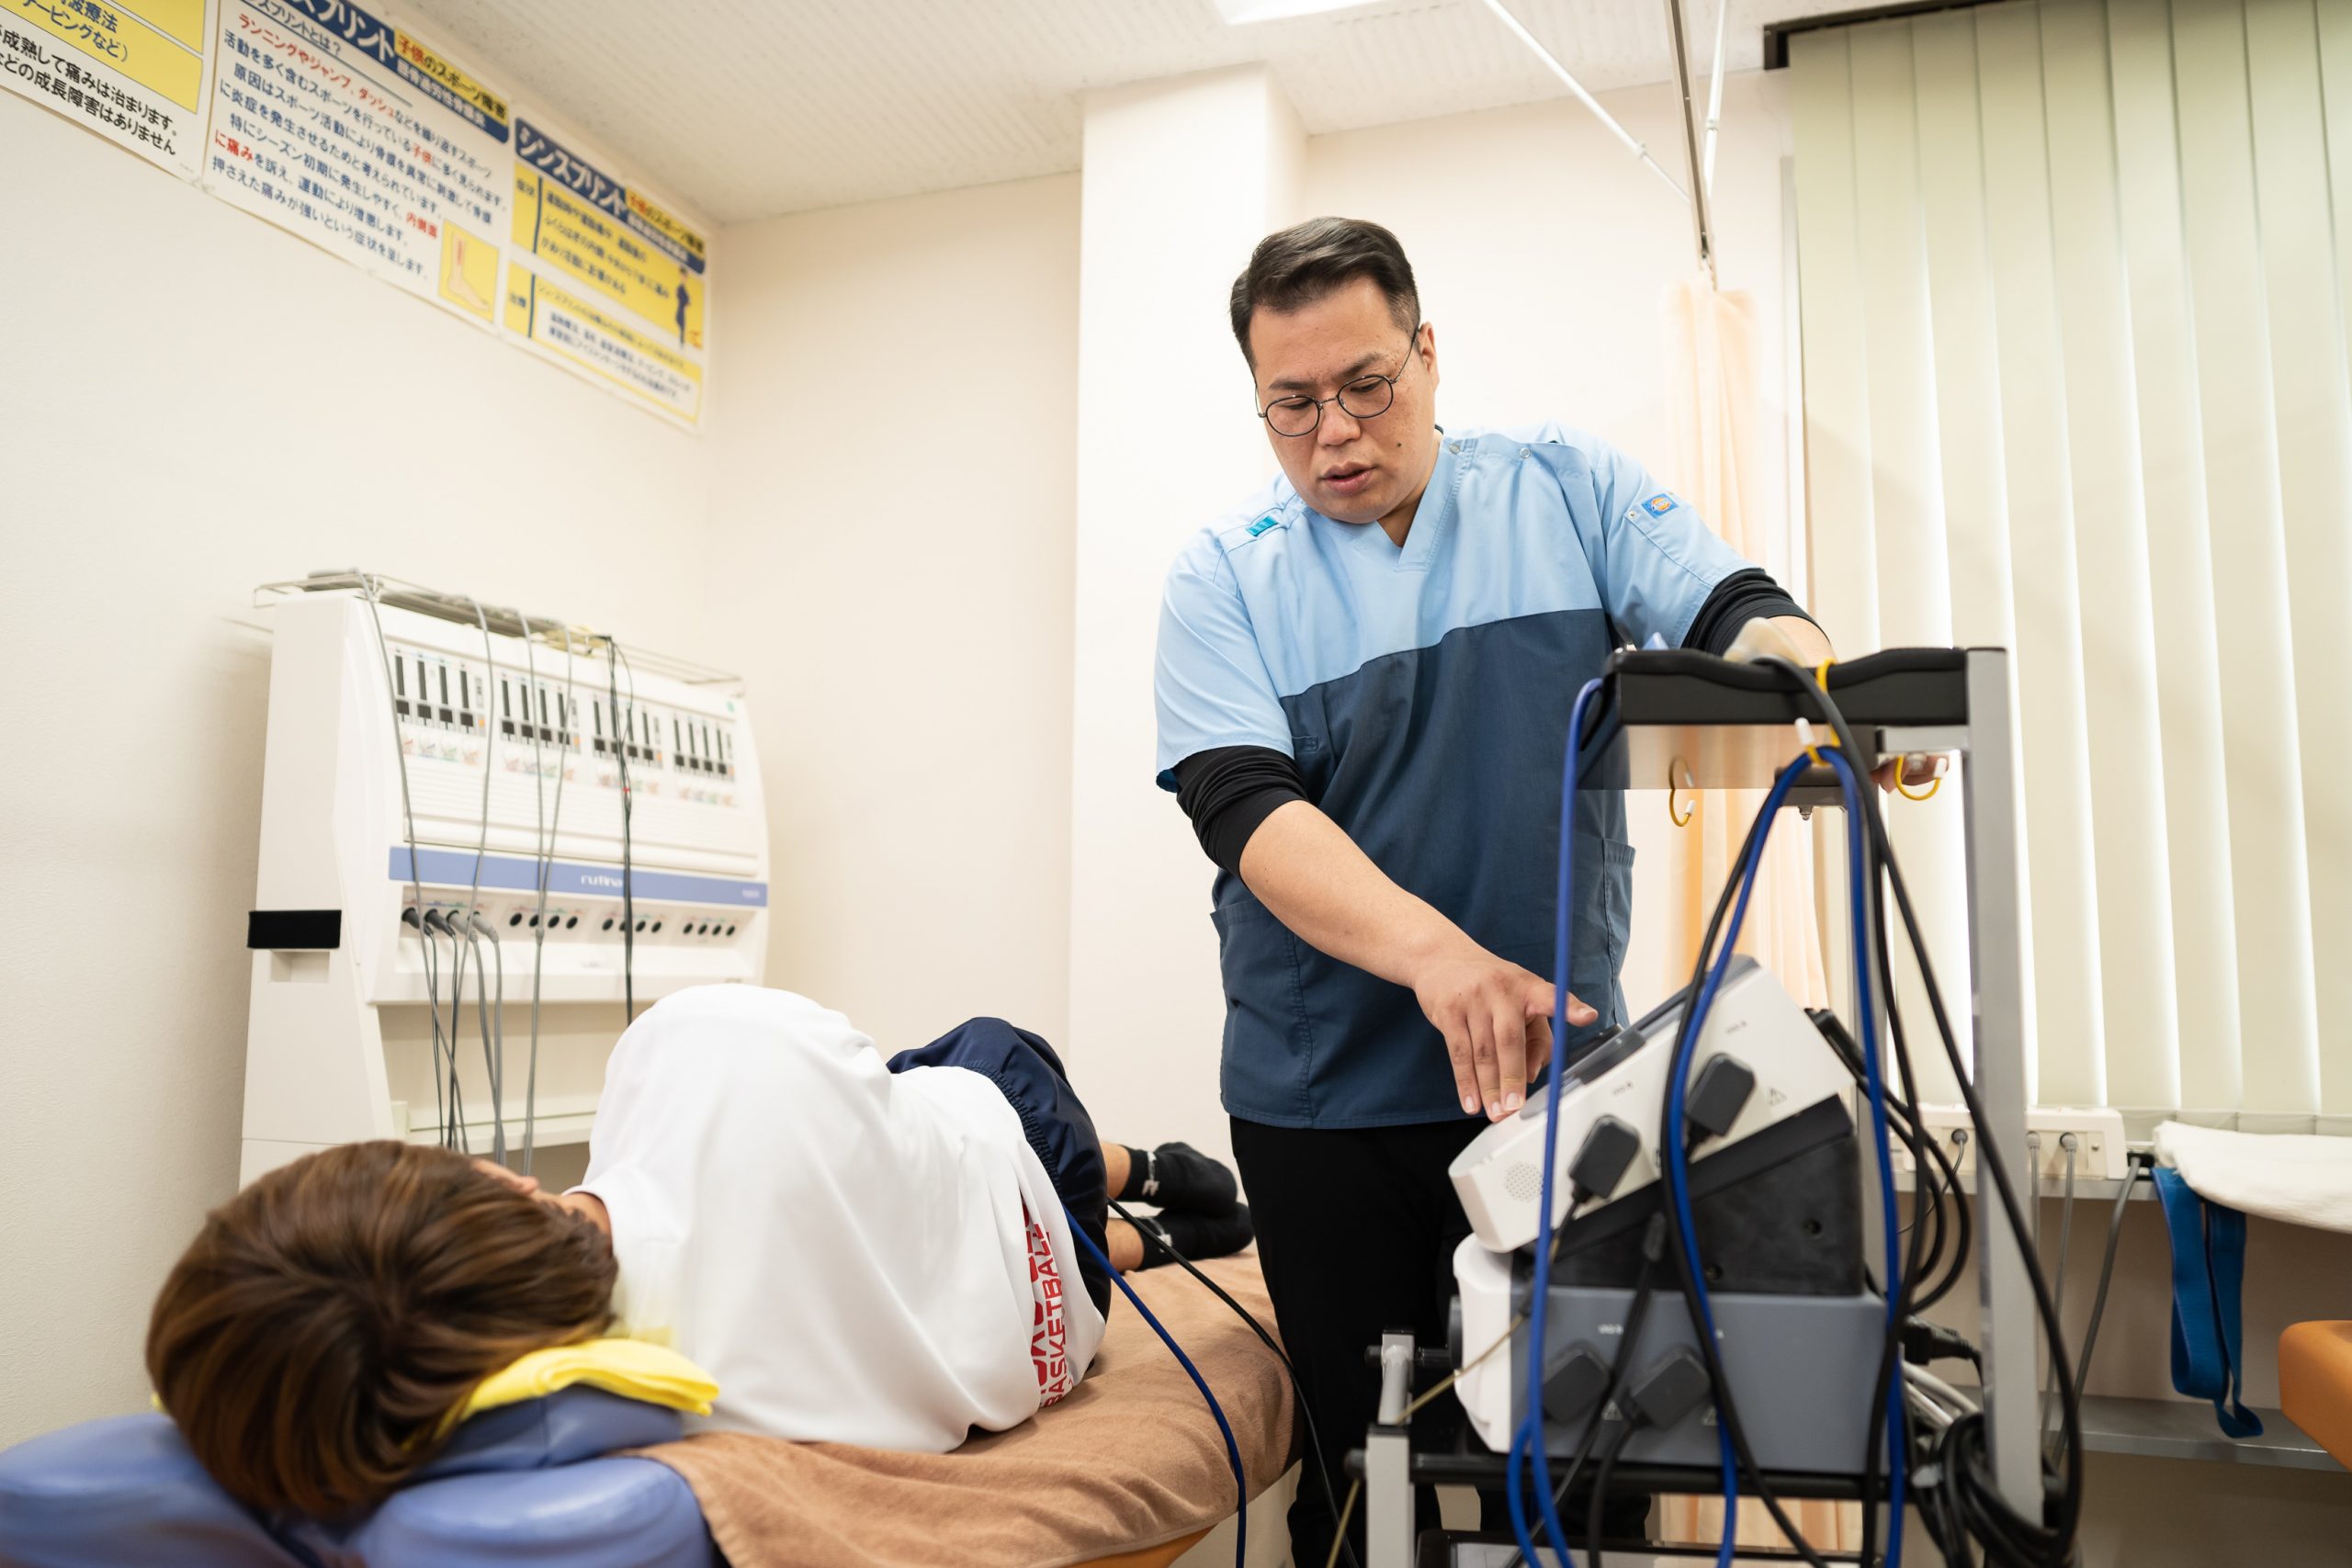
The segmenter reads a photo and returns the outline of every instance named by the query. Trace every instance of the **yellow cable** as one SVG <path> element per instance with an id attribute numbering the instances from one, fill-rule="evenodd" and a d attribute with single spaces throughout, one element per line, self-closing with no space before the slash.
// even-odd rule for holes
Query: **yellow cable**
<path id="1" fill-rule="evenodd" d="M 1837 743 L 1834 734 L 1830 739 L 1807 744 L 1805 750 L 1811 765 L 1817 767 L 1825 765 L 1817 747 L 1822 746 L 1833 746 Z M 1817 686 L 1826 695 L 1827 691 L 1826 675 L 1828 670 L 1837 660 L 1832 657 L 1822 660 L 1815 668 L 1815 672 Z"/>
<path id="2" fill-rule="evenodd" d="M 1668 784 L 1669 789 L 1668 808 L 1670 820 L 1678 828 L 1686 827 L 1695 815 L 1695 805 L 1688 811 L 1678 812 L 1676 807 L 1676 795 L 1680 788 L 1690 787 L 1687 783 L 1679 785 L 1675 777 L 1678 769 L 1685 782 L 1690 778 L 1689 767 L 1677 757 L 1670 764 Z"/>
<path id="3" fill-rule="evenodd" d="M 1513 1335 L 1528 1319 L 1524 1313 L 1513 1318 L 1501 1336 L 1472 1359 L 1408 1404 L 1401 1412 L 1397 1425 L 1408 1424 L 1412 1416 L 1510 1342 Z M 1362 1485 L 1361 1477 L 1351 1481 L 1351 1488 L 1340 1514 L 1331 1551 L 1324 1568 L 1336 1568 L 1340 1547 Z M 1552 1257 L 1555 1261 L 1566 1226 L 1553 1234 Z"/>
<path id="4" fill-rule="evenodd" d="M 1903 777 L 1902 764 L 1898 761 L 1894 782 L 1895 788 L 1905 798 L 1916 801 L 1923 801 L 1932 798 L 1940 787 L 1941 778 L 1940 773 L 1932 779 L 1926 791 L 1915 794 L 1907 786 Z"/>
<path id="5" fill-rule="evenodd" d="M 1353 1479 L 1339 1517 L 1330 1551 L 1326 1561 L 1325 1568 L 1336 1568 L 1346 1529 L 1362 1486 L 1362 1478 Z"/>
<path id="6" fill-rule="evenodd" d="M 1417 1412 L 1457 1383 L 1461 1378 L 1490 1358 L 1497 1350 L 1509 1344 L 1519 1327 L 1526 1321 L 1526 1314 L 1514 1318 L 1502 1336 L 1477 1355 L 1408 1404 L 1400 1414 L 1397 1426 L 1407 1425 Z M 1352 1481 L 1339 1517 L 1330 1554 L 1324 1568 L 1336 1568 L 1340 1547 L 1363 1483 L 1361 1477 Z"/>

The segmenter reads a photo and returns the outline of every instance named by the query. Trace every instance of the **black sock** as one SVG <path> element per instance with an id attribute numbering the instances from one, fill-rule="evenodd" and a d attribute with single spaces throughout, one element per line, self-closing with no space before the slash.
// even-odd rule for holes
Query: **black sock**
<path id="1" fill-rule="evenodd" d="M 1158 1267 L 1171 1262 L 1170 1250 L 1193 1262 L 1236 1254 L 1254 1240 L 1254 1230 L 1248 1206 L 1237 1203 L 1219 1213 L 1166 1213 L 1135 1221 L 1143 1240 L 1143 1268 Z"/>
<path id="2" fill-rule="evenodd" d="M 1232 1170 L 1185 1144 L 1170 1142 L 1149 1151 L 1129 1148 L 1129 1172 L 1125 1187 L 1112 1197 L 1123 1202 L 1146 1201 L 1162 1210 L 1213 1213 L 1222 1212 L 1236 1202 L 1238 1187 Z"/>

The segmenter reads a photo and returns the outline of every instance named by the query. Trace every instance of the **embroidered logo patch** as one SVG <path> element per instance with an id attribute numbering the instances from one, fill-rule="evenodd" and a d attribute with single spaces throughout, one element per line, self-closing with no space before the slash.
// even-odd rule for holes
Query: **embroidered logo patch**
<path id="1" fill-rule="evenodd" d="M 1655 515 L 1662 515 L 1672 510 L 1678 503 L 1669 493 L 1660 493 L 1650 498 L 1643 503 L 1645 509 Z"/>
<path id="2" fill-rule="evenodd" d="M 1250 525 L 1247 531 L 1250 537 L 1254 538 L 1277 526 L 1280 520 L 1277 514 L 1267 514 Z"/>

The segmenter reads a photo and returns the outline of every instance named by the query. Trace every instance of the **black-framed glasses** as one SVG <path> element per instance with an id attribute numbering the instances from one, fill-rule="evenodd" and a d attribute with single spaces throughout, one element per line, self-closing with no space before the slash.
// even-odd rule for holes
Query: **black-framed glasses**
<path id="1" fill-rule="evenodd" d="M 1395 384 L 1415 360 L 1420 328 L 1417 326 L 1408 344 L 1405 363 L 1395 375 L 1368 374 L 1347 382 L 1331 398 L 1317 400 L 1301 394 L 1274 399 L 1257 412 L 1275 434 L 1292 437 L 1306 437 L 1318 430 L 1325 405 L 1336 402 L 1347 416 L 1363 422 L 1385 412 L 1393 405 Z"/>

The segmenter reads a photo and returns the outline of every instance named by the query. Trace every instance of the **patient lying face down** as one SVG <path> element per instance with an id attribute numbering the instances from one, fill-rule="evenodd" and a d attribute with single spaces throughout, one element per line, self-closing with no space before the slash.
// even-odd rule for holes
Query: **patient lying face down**
<path id="1" fill-rule="evenodd" d="M 1068 1394 L 1092 1363 L 1111 1294 L 1097 1252 L 1122 1269 L 1238 1250 L 1252 1234 L 1228 1170 L 1181 1144 L 1146 1151 L 1102 1142 L 1050 1046 L 1003 1021 L 980 1019 L 888 1061 L 841 1015 L 789 992 L 711 986 L 663 999 L 625 1032 L 609 1062 L 582 1184 L 567 1194 L 544 1192 L 532 1179 L 451 1150 L 382 1141 L 329 1148 L 266 1175 L 213 1213 L 165 1282 L 152 1316 L 146 1359 L 154 1386 L 198 1459 L 229 1493 L 255 1509 L 334 1518 L 378 1504 L 433 1455 L 477 1384 L 528 1351 L 616 1333 L 668 1344 L 710 1373 L 720 1392 L 700 1427 L 920 1451 L 946 1451 L 977 1428 L 1005 1429 Z M 1157 1203 L 1159 1215 L 1134 1225 L 1107 1213 L 1112 1198 Z"/>

